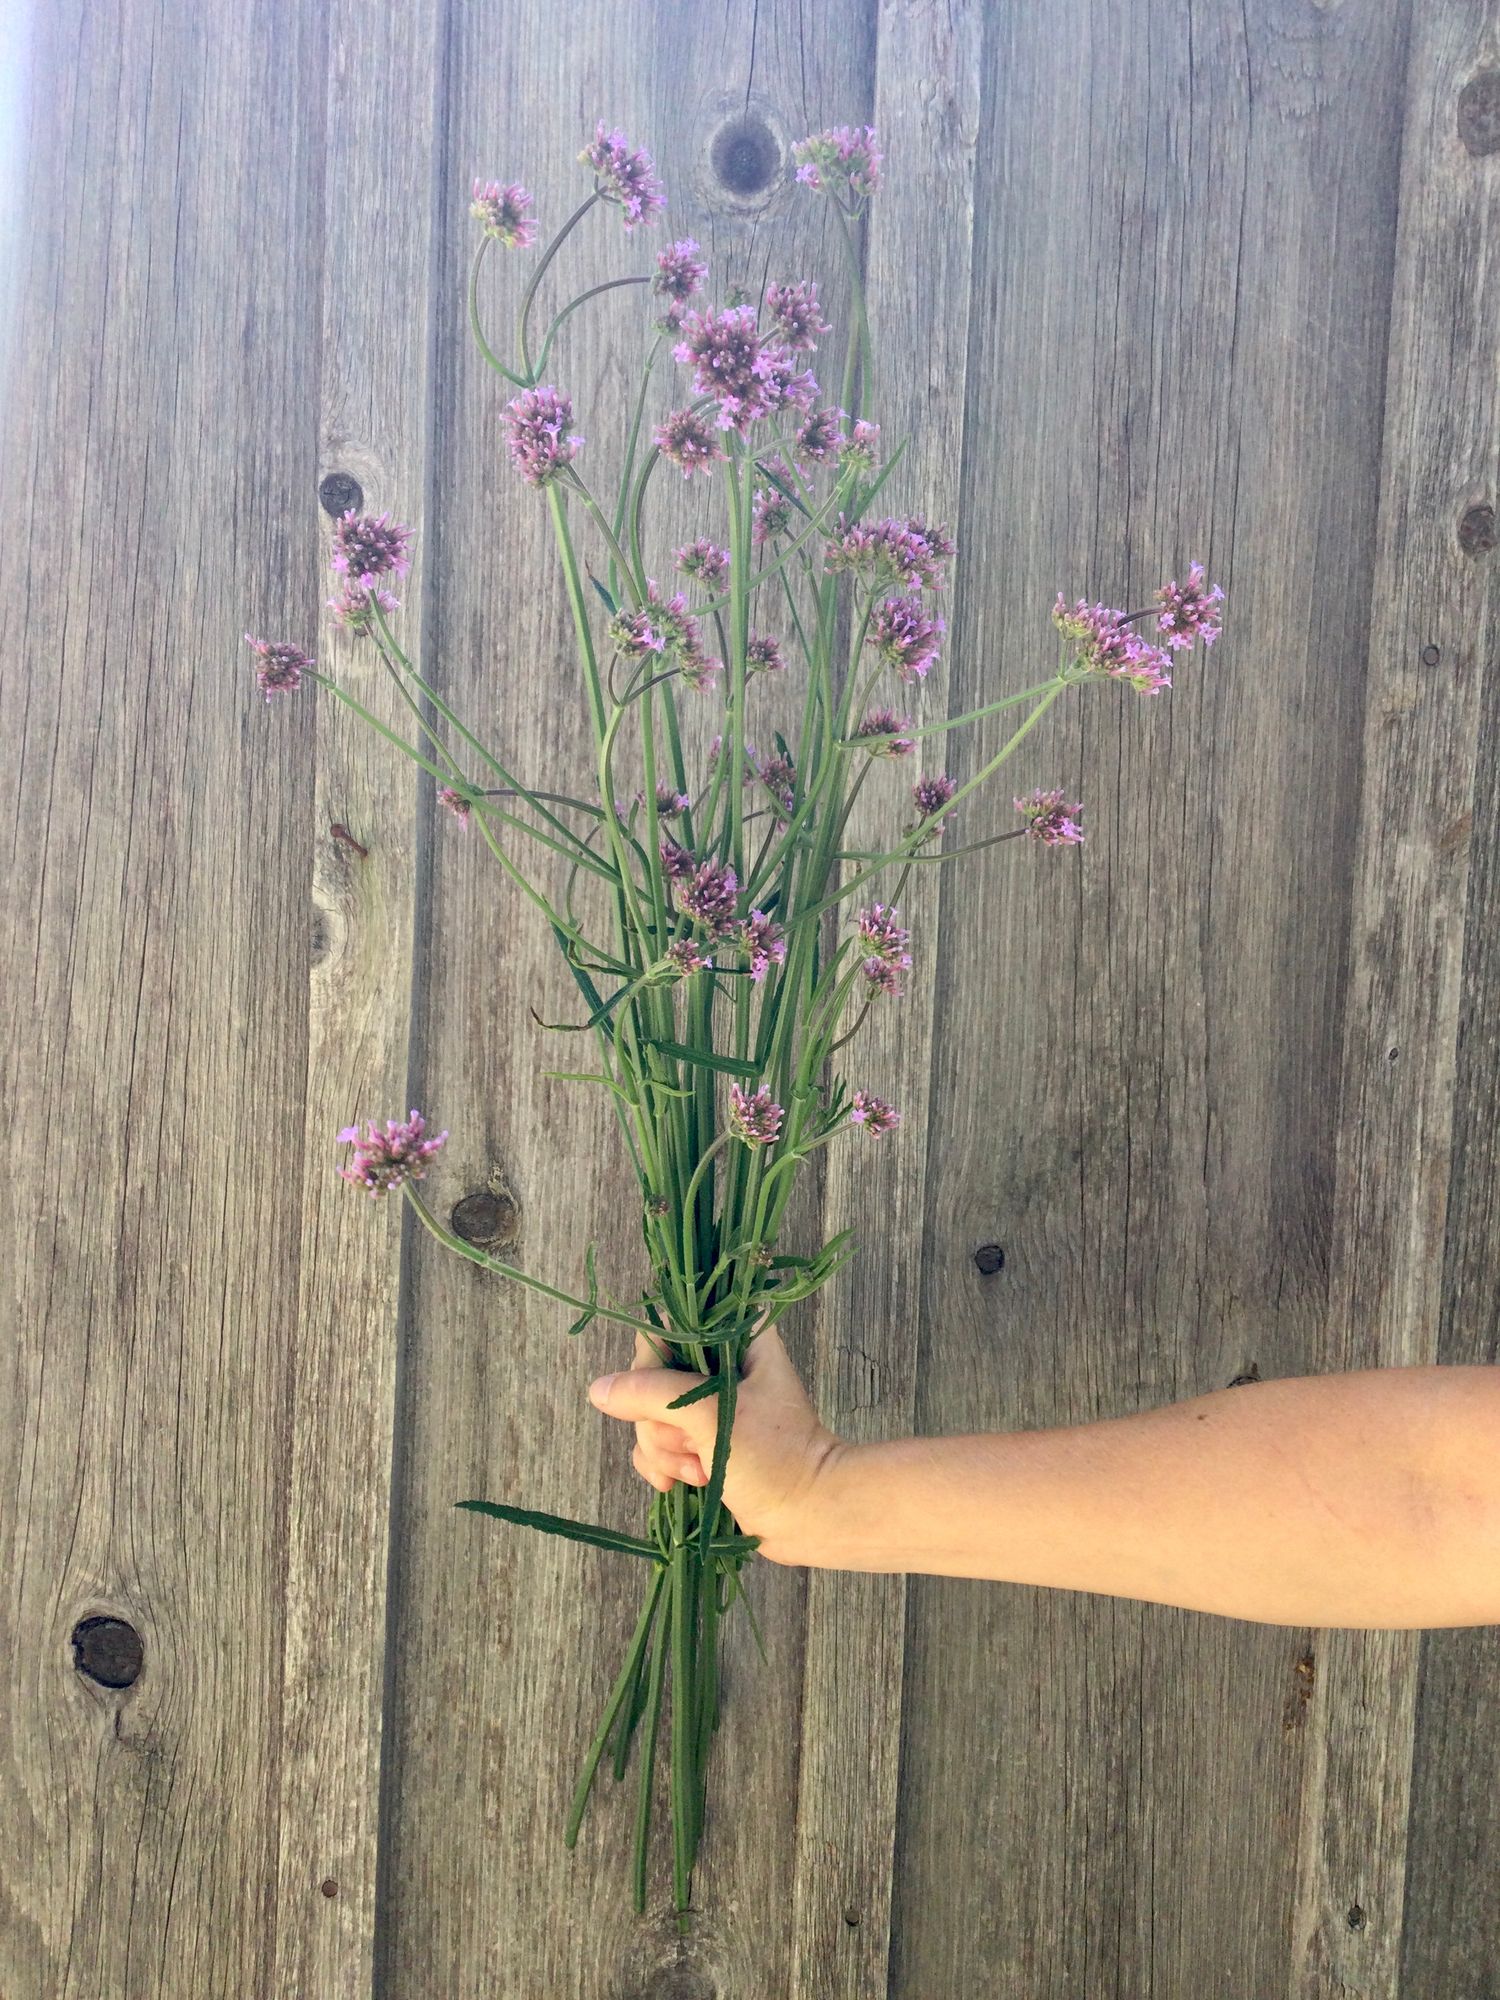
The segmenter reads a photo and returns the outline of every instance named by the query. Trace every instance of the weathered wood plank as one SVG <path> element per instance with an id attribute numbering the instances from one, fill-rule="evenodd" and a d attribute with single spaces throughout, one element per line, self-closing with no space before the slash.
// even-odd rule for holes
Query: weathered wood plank
<path id="1" fill-rule="evenodd" d="M 585 1551 L 452 1510 L 458 1497 L 520 1498 L 539 1508 L 638 1526 L 649 1494 L 629 1465 L 629 1431 L 592 1418 L 583 1393 L 590 1376 L 630 1358 L 630 1336 L 600 1323 L 568 1350 L 564 1315 L 422 1244 L 413 1261 L 413 1366 L 403 1416 L 391 1786 L 380 1967 L 392 1991 L 445 1989 L 513 1995 L 786 1990 L 798 1745 L 802 1579 L 764 1564 L 750 1579 L 772 1666 L 762 1669 L 747 1627 L 732 1619 L 693 1936 L 680 1940 L 671 1911 L 665 1785 L 658 1785 L 651 1901 L 643 1921 L 632 1915 L 628 1877 L 635 1791 L 602 1779 L 572 1856 L 561 1838 L 575 1777 L 639 1607 L 640 1577 Z M 838 273 L 838 242 L 820 207 L 791 184 L 790 144 L 812 126 L 863 114 L 872 57 L 862 8 L 851 1 L 815 12 L 664 6 L 630 16 L 604 3 L 569 8 L 565 35 L 540 8 L 454 15 L 438 367 L 442 562 L 431 661 L 455 705 L 523 776 L 592 798 L 597 789 L 569 618 L 544 502 L 515 479 L 505 458 L 500 413 L 512 391 L 485 368 L 467 332 L 464 295 L 472 237 L 464 200 L 475 174 L 518 178 L 534 191 L 549 230 L 590 185 L 575 157 L 601 116 L 653 151 L 673 204 L 660 225 L 627 239 L 614 208 L 592 215 L 560 257 L 543 315 L 592 281 L 645 269 L 665 241 L 693 235 L 712 262 L 712 297 L 771 274 Z M 515 1200 L 511 1255 L 553 1282 L 579 1282 L 584 1238 L 598 1239 L 600 1274 L 623 1294 L 643 1275 L 635 1191 L 615 1123 L 597 1099 L 539 1073 L 578 1061 L 573 1041 L 547 1039 L 530 1018 L 577 1019 L 577 993 L 532 908 L 507 887 L 475 837 L 441 826 L 430 900 L 435 958 L 421 1041 L 422 1096 L 454 1134 L 431 1185 L 440 1208 L 496 1177 Z M 550 378 L 574 398 L 582 475 L 608 495 L 621 454 L 627 395 L 649 340 L 650 309 L 635 293 L 610 293 L 567 325 Z M 707 529 L 723 539 L 722 489 L 688 493 L 674 474 L 653 484 L 664 508 L 649 538 L 664 579 L 673 544 Z M 482 307 L 496 341 L 507 340 L 529 259 L 519 252 L 486 270 Z M 654 377 L 648 424 L 682 401 L 686 376 L 663 356 Z M 711 700 L 692 715 L 687 754 L 697 769 L 719 722 Z M 602 555 L 585 522 L 576 532 L 598 570 Z M 640 782 L 633 761 L 620 769 L 621 796 Z"/>
<path id="2" fill-rule="evenodd" d="M 1169 694 L 1090 688 L 1061 702 L 968 818 L 968 838 L 1014 822 L 1011 796 L 1041 782 L 1083 802 L 1081 849 L 1001 846 L 946 879 L 932 1133 L 918 1430 L 1031 1428 L 1097 1418 L 1320 1362 L 1335 1113 L 1319 1083 L 1336 1062 L 1376 472 L 1402 53 L 1400 18 L 1274 6 L 1195 17 L 1191 37 L 1165 32 L 1157 9 L 1077 7 L 991 16 L 981 157 L 956 704 L 1041 680 L 1056 657 L 1048 610 L 1058 589 L 1133 608 L 1197 554 L 1230 592 L 1225 640 L 1183 659 Z M 912 1585 L 895 1991 L 1262 1993 L 1283 1991 L 1304 1705 L 1295 1697 L 1307 1636 L 1119 1602 L 921 1578 Z M 985 729 L 966 772 L 1009 734 L 1003 714 Z M 1005 1252 L 993 1276 L 972 1261 L 986 1242 Z"/>
<path id="3" fill-rule="evenodd" d="M 972 0 L 934 7 L 921 0 L 888 0 L 879 8 L 874 122 L 887 158 L 886 179 L 867 220 L 867 283 L 876 372 L 865 411 L 881 424 L 884 451 L 909 438 L 900 467 L 879 501 L 879 510 L 953 526 L 958 512 L 970 298 L 970 264 L 980 77 L 981 7 Z M 904 1577 L 814 1571 L 809 1579 L 806 1687 L 797 1840 L 797 1897 L 793 1994 L 815 2000 L 882 1994 L 887 1989 L 902 1720 L 906 1584 Z M 875 1145 L 859 1135 L 829 1151 L 826 1230 L 855 1229 L 861 1254 L 825 1296 L 814 1394 L 826 1423 L 852 1441 L 913 1429 L 931 1057 L 941 868 L 914 867 L 900 896 L 901 922 L 911 931 L 914 965 L 902 997 L 878 1002 L 841 1060 L 853 1082 L 899 1104 L 904 1126 Z M 850 847 L 885 848 L 914 817 L 910 786 L 918 772 L 944 771 L 949 737 L 920 743 L 912 758 L 876 766 L 850 822 Z M 906 689 L 890 675 L 874 697 L 925 723 L 945 717 L 950 679 L 945 659 L 927 683 Z M 871 885 L 870 900 L 898 894 L 894 872 Z"/>
<path id="4" fill-rule="evenodd" d="M 1478 946 L 1489 914 L 1471 892 L 1471 842 L 1493 855 L 1496 819 L 1476 820 L 1482 753 L 1494 765 L 1495 667 L 1500 630 L 1500 575 L 1493 530 L 1500 456 L 1500 171 L 1493 118 L 1500 64 L 1494 10 L 1473 0 L 1415 11 L 1408 73 L 1364 731 L 1364 767 L 1350 933 L 1327 1337 L 1328 1365 L 1346 1368 L 1493 1359 L 1496 1329 L 1444 1294 L 1466 944 Z M 1402 1947 L 1421 1654 L 1439 1649 L 1421 1634 L 1336 1631 L 1323 1635 L 1322 1695 L 1313 1710 L 1294 1926 L 1294 1991 L 1304 1996 L 1492 1993 L 1500 1920 L 1492 1889 L 1499 1817 L 1491 1786 L 1477 1797 L 1462 1782 L 1467 1768 L 1495 1768 L 1497 1714 L 1494 1633 L 1454 1634 L 1442 1643 L 1444 1670 L 1422 1717 L 1424 1815 L 1410 1891 L 1431 1899 Z M 1467 1057 L 1494 1113 L 1493 1029 Z M 1472 114 L 1475 78 L 1492 105 L 1487 121 Z M 1491 1238 L 1488 1289 L 1493 1298 L 1500 1258 Z M 1455 1930 L 1439 1921 L 1445 1910 L 1466 1920 Z"/>
<path id="5" fill-rule="evenodd" d="M 0 1401 L 5 1576 L 0 1987 L 18 2000 L 270 1994 L 274 1979 L 289 1411 L 295 1357 L 313 747 L 311 709 L 262 707 L 242 631 L 298 632 L 321 591 L 315 537 L 291 517 L 314 496 L 318 330 L 313 306 L 320 237 L 322 18 L 268 5 L 202 9 L 60 2 L 33 10 L 22 250 L 0 460 L 0 715 L 10 859 L 4 871 L 5 1107 L 26 1154 L 4 1181 L 10 1394 Z M 75 1671 L 69 1634 L 91 1614 L 128 1622 L 144 1644 L 138 1679 L 111 1690 Z"/>
<path id="6" fill-rule="evenodd" d="M 292 1380 L 280 1819 L 276 1992 L 356 1997 L 370 1992 L 374 1948 L 392 1452 L 398 1366 L 400 1251 L 405 1204 L 372 1202 L 337 1176 L 334 1134 L 352 1122 L 406 1117 L 416 857 L 422 851 L 416 769 L 331 695 L 318 694 L 316 798 L 298 809 L 315 827 L 301 1268 Z M 327 556 L 338 511 L 388 512 L 416 529 L 414 556 L 392 621 L 404 650 L 421 659 L 427 481 L 436 468 L 428 434 L 428 324 L 441 10 L 435 5 L 375 9 L 336 4 L 329 12 L 321 257 L 322 328 L 317 477 L 325 508 L 321 537 L 309 492 L 276 496 Z M 336 627 L 320 602 L 338 587 L 332 576 L 319 597 L 321 666 L 354 698 L 409 742 L 420 734 L 373 641 Z M 320 264 L 311 260 L 296 278 L 309 283 Z"/>

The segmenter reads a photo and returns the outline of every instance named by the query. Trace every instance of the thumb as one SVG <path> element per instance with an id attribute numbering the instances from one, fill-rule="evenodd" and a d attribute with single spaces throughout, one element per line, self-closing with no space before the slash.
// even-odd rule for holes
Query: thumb
<path id="1" fill-rule="evenodd" d="M 627 1421 L 654 1420 L 676 1425 L 694 1440 L 714 1434 L 715 1407 L 710 1398 L 678 1411 L 669 1411 L 668 1404 L 707 1379 L 704 1375 L 684 1370 L 647 1367 L 599 1378 L 590 1384 L 588 1394 L 592 1405 L 606 1414 Z"/>

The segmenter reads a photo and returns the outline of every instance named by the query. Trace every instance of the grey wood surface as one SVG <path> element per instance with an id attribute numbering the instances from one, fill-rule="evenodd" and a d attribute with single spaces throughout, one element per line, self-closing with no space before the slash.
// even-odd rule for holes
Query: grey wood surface
<path id="1" fill-rule="evenodd" d="M 585 1241 L 628 1289 L 639 1246 L 634 1190 L 604 1108 L 543 1075 L 574 992 L 532 910 L 406 765 L 323 694 L 260 702 L 242 632 L 296 640 L 393 727 L 397 693 L 323 610 L 335 478 L 419 531 L 398 634 L 472 727 L 527 776 L 592 786 L 568 613 L 544 508 L 505 462 L 503 401 L 466 323 L 472 178 L 522 179 L 555 222 L 585 185 L 574 157 L 601 115 L 653 150 L 673 207 L 632 244 L 607 210 L 560 259 L 559 299 L 691 234 L 723 287 L 812 274 L 841 333 L 848 295 L 821 208 L 790 185 L 790 143 L 824 124 L 877 122 L 889 166 L 865 239 L 887 440 L 913 433 L 889 505 L 959 525 L 948 643 L 923 719 L 1028 685 L 1051 668 L 1055 592 L 1133 606 L 1198 554 L 1230 594 L 1224 639 L 1181 658 L 1170 694 L 1090 687 L 1057 704 L 963 825 L 975 839 L 1035 783 L 1083 801 L 1081 849 L 1008 843 L 910 885 L 915 977 L 863 1054 L 868 1082 L 907 1113 L 895 1140 L 831 1161 L 794 1213 L 800 1248 L 852 1221 L 864 1258 L 785 1331 L 829 1421 L 850 1436 L 1039 1427 L 1143 1410 L 1253 1374 L 1500 1359 L 1500 1171 L 1496 1149 L 1500 408 L 1500 28 L 1484 0 L 1029 7 L 967 0 L 510 0 L 505 7 L 53 0 L 31 11 L 0 453 L 0 765 L 13 854 L 0 888 L 8 1011 L 0 1078 L 17 1148 L 3 1203 L 10 1301 L 0 1540 L 0 1994 L 7 2000 L 343 1999 L 747 2000 L 1001 1994 L 1009 2000 L 1497 2000 L 1498 1628 L 1394 1634 L 1273 1628 L 1115 1599 L 944 1579 L 747 1571 L 770 1663 L 732 1617 L 693 1936 L 673 1924 L 663 1786 L 648 1914 L 628 1900 L 630 1802 L 604 1777 L 573 1855 L 560 1838 L 577 1767 L 637 1612 L 639 1579 L 598 1554 L 453 1510 L 479 1496 L 637 1526 L 646 1505 L 623 1428 L 592 1415 L 583 1388 L 630 1347 L 453 1258 L 335 1176 L 337 1127 L 421 1105 L 453 1134 L 427 1185 L 438 1211 L 485 1194 L 491 1247 L 558 1284 L 579 1281 Z M 612 469 L 648 314 L 627 291 L 573 320 L 557 350 L 592 472 Z M 656 482 L 658 558 L 705 522 L 676 476 Z M 480 302 L 503 339 L 523 259 L 491 256 Z M 100 1617 L 140 1635 L 140 1669 L 97 1680 Z M 960 778 L 1005 741 L 1001 715 L 948 744 Z M 681 376 L 660 357 L 653 415 Z"/>

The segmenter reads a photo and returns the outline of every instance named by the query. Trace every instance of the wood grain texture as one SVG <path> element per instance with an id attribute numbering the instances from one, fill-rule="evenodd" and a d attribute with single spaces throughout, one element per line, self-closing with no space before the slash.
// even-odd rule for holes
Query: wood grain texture
<path id="1" fill-rule="evenodd" d="M 866 279 L 875 367 L 865 413 L 881 423 L 884 452 L 909 442 L 877 511 L 954 526 L 958 510 L 969 322 L 971 241 L 980 76 L 981 13 L 976 5 L 887 0 L 879 9 L 874 119 L 889 166 L 867 224 Z M 907 1585 L 905 1577 L 816 1571 L 810 1575 L 792 1995 L 827 2000 L 885 1992 L 888 1979 L 901 1729 Z M 920 866 L 900 893 L 901 922 L 911 931 L 914 965 L 901 998 L 878 1001 L 841 1059 L 853 1086 L 869 1088 L 901 1107 L 903 1126 L 875 1144 L 858 1134 L 829 1152 L 826 1230 L 854 1229 L 860 1255 L 825 1296 L 814 1393 L 825 1422 L 850 1441 L 913 1430 L 934 996 L 937 982 L 940 866 Z M 912 758 L 875 765 L 849 823 L 848 846 L 879 851 L 913 821 L 911 785 L 918 771 L 942 771 L 949 737 L 920 740 Z M 949 675 L 941 661 L 928 684 L 906 689 L 885 674 L 874 697 L 925 724 L 946 716 Z M 888 902 L 897 892 L 894 870 L 868 892 Z M 839 911 L 851 923 L 863 896 Z"/>
<path id="2" fill-rule="evenodd" d="M 329 693 L 318 691 L 315 799 L 297 810 L 315 826 L 300 1288 L 292 1379 L 281 1762 L 279 1904 L 275 1992 L 352 2000 L 371 1991 L 387 1641 L 387 1581 L 402 1229 L 412 1223 L 404 1203 L 365 1198 L 338 1177 L 335 1134 L 352 1122 L 406 1117 L 417 865 L 431 817 L 432 788 L 413 765 Z M 429 437 L 433 197 L 437 179 L 434 79 L 440 76 L 440 9 L 333 5 L 328 12 L 322 234 L 317 488 L 340 510 L 339 477 L 358 482 L 358 512 L 390 515 L 415 529 L 412 569 L 395 587 L 402 609 L 391 617 L 404 650 L 421 660 L 429 485 L 437 468 Z M 320 663 L 352 697 L 407 741 L 421 741 L 416 722 L 371 639 L 336 627 L 323 611 Z M 428 79 L 424 116 L 414 121 L 410 78 Z M 331 550 L 333 520 L 325 500 L 320 548 Z M 303 496 L 302 515 L 312 541 L 314 511 Z"/>
<path id="3" fill-rule="evenodd" d="M 1350 924 L 1325 1366 L 1354 1368 L 1496 1358 L 1495 1320 L 1454 1319 L 1444 1300 L 1466 943 L 1478 944 L 1494 920 L 1471 893 L 1472 848 L 1491 849 L 1497 828 L 1474 817 L 1487 783 L 1480 758 L 1494 759 L 1495 669 L 1500 646 L 1500 569 L 1493 548 L 1474 547 L 1473 509 L 1494 505 L 1500 482 L 1500 161 L 1465 142 L 1460 100 L 1474 77 L 1500 85 L 1500 34 L 1492 8 L 1462 3 L 1415 13 L 1406 82 L 1399 210 L 1366 686 L 1363 770 Z M 1434 1634 L 1336 1631 L 1323 1635 L 1323 1695 L 1311 1715 L 1293 1932 L 1293 1991 L 1304 1996 L 1492 1993 L 1500 1914 L 1470 1874 L 1438 1859 L 1459 1852 L 1482 1869 L 1500 1853 L 1500 1820 L 1491 1786 L 1478 1798 L 1450 1763 L 1454 1735 L 1497 1722 L 1494 1631 L 1447 1635 L 1445 1671 L 1418 1729 L 1420 1666 Z M 1448 1875 L 1438 1908 L 1464 1920 L 1457 1931 L 1430 1919 L 1402 1939 L 1410 1860 L 1419 1880 Z M 1468 1069 L 1494 1106 L 1497 1042 L 1493 1009 L 1466 1051 Z M 1425 1761 L 1427 1850 L 1407 1855 L 1415 1767 Z M 1443 1780 L 1457 1792 L 1442 1811 Z"/>
<path id="4" fill-rule="evenodd" d="M 319 263 L 323 61 L 320 16 L 256 5 L 214 22 L 150 4 L 86 7 L 63 3 L 34 14 L 14 369 L 5 392 L 0 554 L 4 817 L 5 1106 L 27 1156 L 5 1179 L 8 1393 L 0 1402 L 5 1577 L 0 1988 L 12 2000 L 115 2000 L 181 1992 L 233 2000 L 274 1990 L 291 1393 L 297 1341 L 314 716 L 307 706 L 269 714 L 257 694 L 244 629 L 306 637 L 321 590 L 316 532 L 317 298 L 300 280 Z M 108 1689 L 74 1671 L 74 1622 L 101 1613 L 129 1622 L 144 1644 L 134 1685 Z"/>

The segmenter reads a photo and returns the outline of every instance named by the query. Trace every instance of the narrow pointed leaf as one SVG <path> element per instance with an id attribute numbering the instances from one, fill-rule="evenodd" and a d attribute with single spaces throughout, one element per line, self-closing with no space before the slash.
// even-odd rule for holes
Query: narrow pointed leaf
<path id="1" fill-rule="evenodd" d="M 661 1553 L 654 1543 L 604 1527 L 578 1522 L 568 1518 L 499 1503 L 479 1500 L 464 1500 L 453 1504 L 458 1507 L 614 1551 L 645 1557 L 654 1562 L 661 1561 Z"/>

